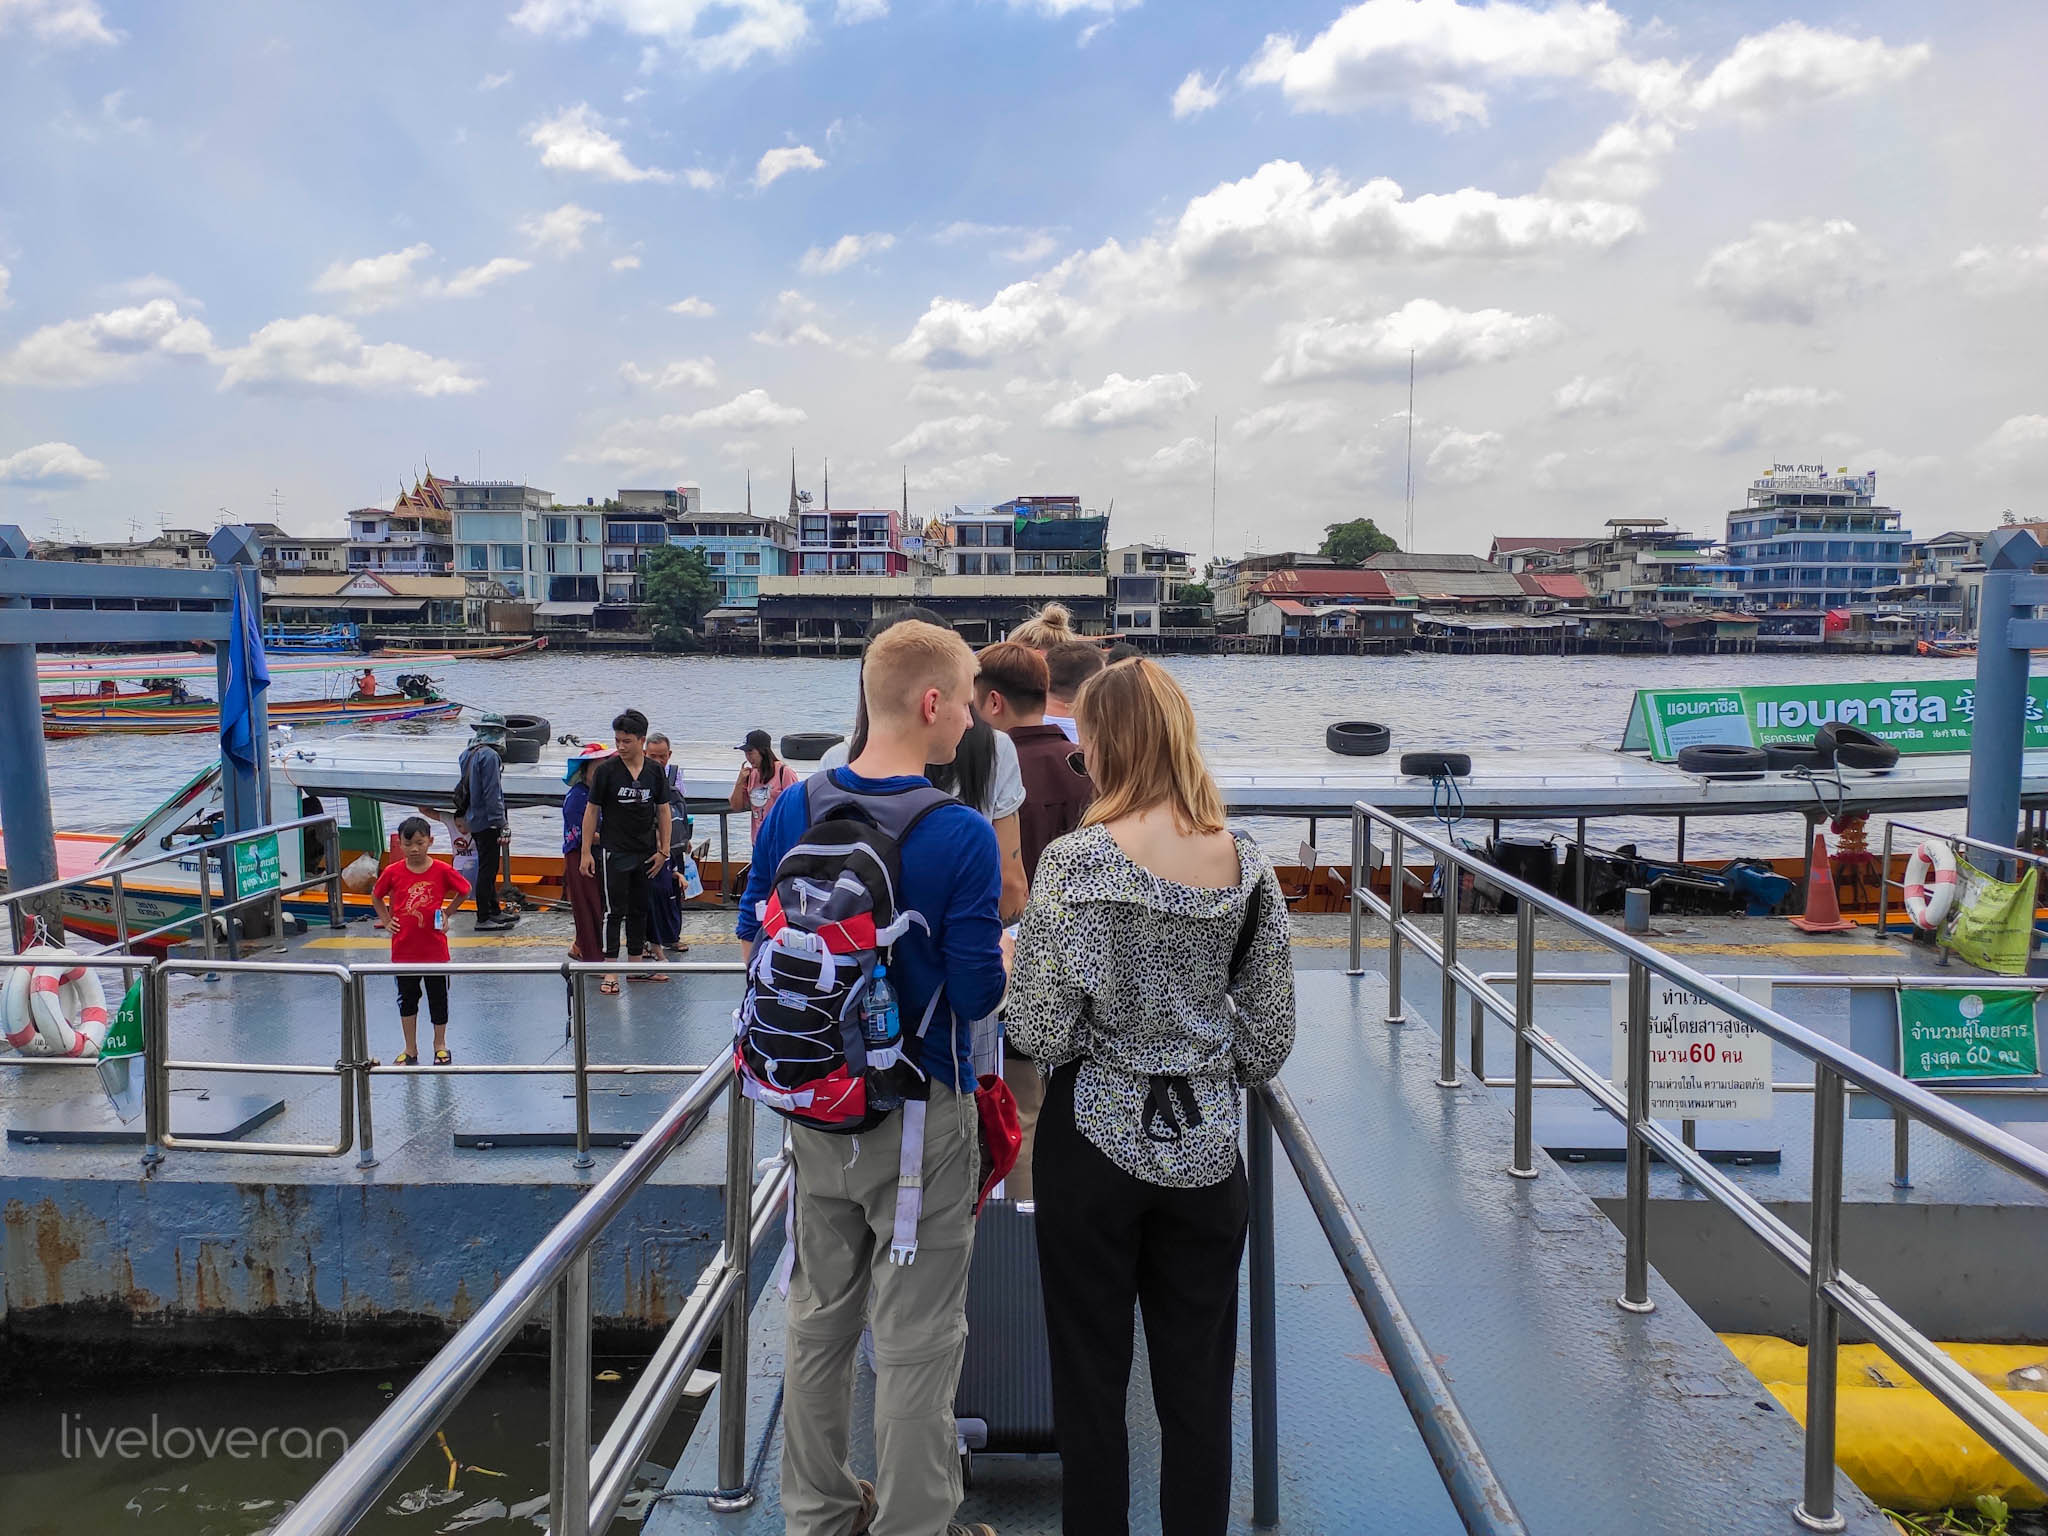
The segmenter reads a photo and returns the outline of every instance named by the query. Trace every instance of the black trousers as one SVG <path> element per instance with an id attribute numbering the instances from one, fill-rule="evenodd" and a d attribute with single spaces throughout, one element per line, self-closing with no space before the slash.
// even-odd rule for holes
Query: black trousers
<path id="1" fill-rule="evenodd" d="M 445 1028 L 449 1019 L 449 979 L 446 974 L 414 975 L 401 974 L 395 977 L 401 1017 L 417 1018 L 423 986 L 433 1025 Z"/>
<path id="2" fill-rule="evenodd" d="M 495 919 L 501 915 L 498 897 L 498 882 L 501 857 L 502 828 L 488 827 L 474 830 L 472 834 L 478 857 L 478 870 L 474 893 L 477 921 L 481 923 Z"/>
<path id="3" fill-rule="evenodd" d="M 601 849 L 599 853 L 605 898 L 604 954 L 607 959 L 616 959 L 620 952 L 620 933 L 623 925 L 627 952 L 637 958 L 645 952 L 650 898 L 649 856 L 616 853 Z"/>
<path id="4" fill-rule="evenodd" d="M 1238 1277 L 1248 1224 L 1248 1191 L 1242 1159 L 1223 1183 L 1198 1189 L 1164 1188 L 1130 1177 L 1085 1139 L 1074 1120 L 1075 1063 L 1053 1073 L 1037 1127 L 1034 1158 L 1038 1248 L 1048 1329 L 1056 1431 L 1063 1468 L 1063 1536 L 1127 1536 L 1130 1490 L 1125 1404 L 1134 1351 L 1133 1304 L 1143 1311 L 1155 1408 L 1162 1432 L 1159 1504 L 1163 1536 L 1223 1536 L 1230 1510 L 1233 1377 L 1236 1359 Z"/>

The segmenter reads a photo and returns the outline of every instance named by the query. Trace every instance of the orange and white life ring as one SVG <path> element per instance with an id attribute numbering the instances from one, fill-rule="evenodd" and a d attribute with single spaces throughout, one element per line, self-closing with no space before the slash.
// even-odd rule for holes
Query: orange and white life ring
<path id="1" fill-rule="evenodd" d="M 1909 857 L 1904 876 L 1904 902 L 1908 915 L 1917 926 L 1929 930 L 1937 929 L 1948 914 L 1955 898 L 1957 869 L 1953 851 L 1946 841 L 1931 839 L 1920 843 Z"/>
<path id="2" fill-rule="evenodd" d="M 7 1042 L 27 1056 L 97 1057 L 108 1030 L 109 1016 L 103 987 L 95 969 L 76 962 L 82 958 L 68 951 L 39 948 L 25 952 L 26 957 L 38 957 L 48 962 L 31 967 L 16 968 L 7 985 L 0 1014 Z"/>

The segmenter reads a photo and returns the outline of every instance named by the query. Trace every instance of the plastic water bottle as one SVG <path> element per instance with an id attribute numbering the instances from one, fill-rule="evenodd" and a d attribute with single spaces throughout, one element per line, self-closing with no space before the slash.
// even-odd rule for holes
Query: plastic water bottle
<path id="1" fill-rule="evenodd" d="M 900 1014 L 895 990 L 886 979 L 886 966 L 877 965 L 870 988 L 862 1002 L 862 1027 L 869 1069 L 880 1070 L 895 1065 L 901 1058 Z M 901 1100 L 895 1096 L 878 1093 L 871 1082 L 869 1104 L 874 1109 L 892 1109 Z"/>

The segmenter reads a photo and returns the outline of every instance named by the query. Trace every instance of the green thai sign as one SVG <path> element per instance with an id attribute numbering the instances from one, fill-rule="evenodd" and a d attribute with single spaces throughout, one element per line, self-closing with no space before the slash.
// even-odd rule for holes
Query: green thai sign
<path id="1" fill-rule="evenodd" d="M 2036 1076 L 2039 1072 L 2039 1048 L 2033 989 L 2003 989 L 1901 988 L 1899 995 L 1900 1056 L 1902 1076 L 1914 1081 Z"/>
<path id="2" fill-rule="evenodd" d="M 1760 747 L 1810 743 L 1817 728 L 1830 721 L 1856 726 L 1897 747 L 1902 755 L 1968 752 L 1974 717 L 1974 680 L 1966 678 L 1892 684 L 1857 683 L 1744 687 L 1696 690 L 1638 690 L 1625 732 L 1623 750 L 1647 751 L 1656 761 L 1671 761 L 1683 747 L 1705 743 Z M 2048 749 L 2048 677 L 2030 681 L 2024 745 Z"/>
<path id="3" fill-rule="evenodd" d="M 234 845 L 234 860 L 237 898 L 246 897 L 277 889 L 282 883 L 280 855 L 277 835 L 273 833 L 265 837 Z"/>
<path id="4" fill-rule="evenodd" d="M 144 1071 L 144 1027 L 142 1015 L 143 981 L 139 976 L 130 986 L 112 1020 L 100 1050 L 96 1069 L 116 1114 L 125 1125 L 143 1113 Z"/>

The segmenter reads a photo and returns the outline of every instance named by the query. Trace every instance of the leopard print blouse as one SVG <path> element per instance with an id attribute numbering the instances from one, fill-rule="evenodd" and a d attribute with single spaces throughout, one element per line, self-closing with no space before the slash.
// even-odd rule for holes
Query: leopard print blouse
<path id="1" fill-rule="evenodd" d="M 1047 1072 L 1079 1057 L 1074 1113 L 1083 1135 L 1125 1172 L 1155 1185 L 1202 1188 L 1229 1178 L 1237 1159 L 1241 1085 L 1258 1085 L 1277 1073 L 1292 1048 L 1296 1020 L 1288 914 L 1273 870 L 1248 835 L 1235 833 L 1242 879 L 1234 888 L 1208 889 L 1168 882 L 1131 861 L 1104 828 L 1095 825 L 1058 838 L 1044 850 L 1019 932 L 1007 1010 L 1009 1036 Z M 1263 888 L 1255 930 L 1234 983 L 1228 974 L 1255 888 Z"/>

